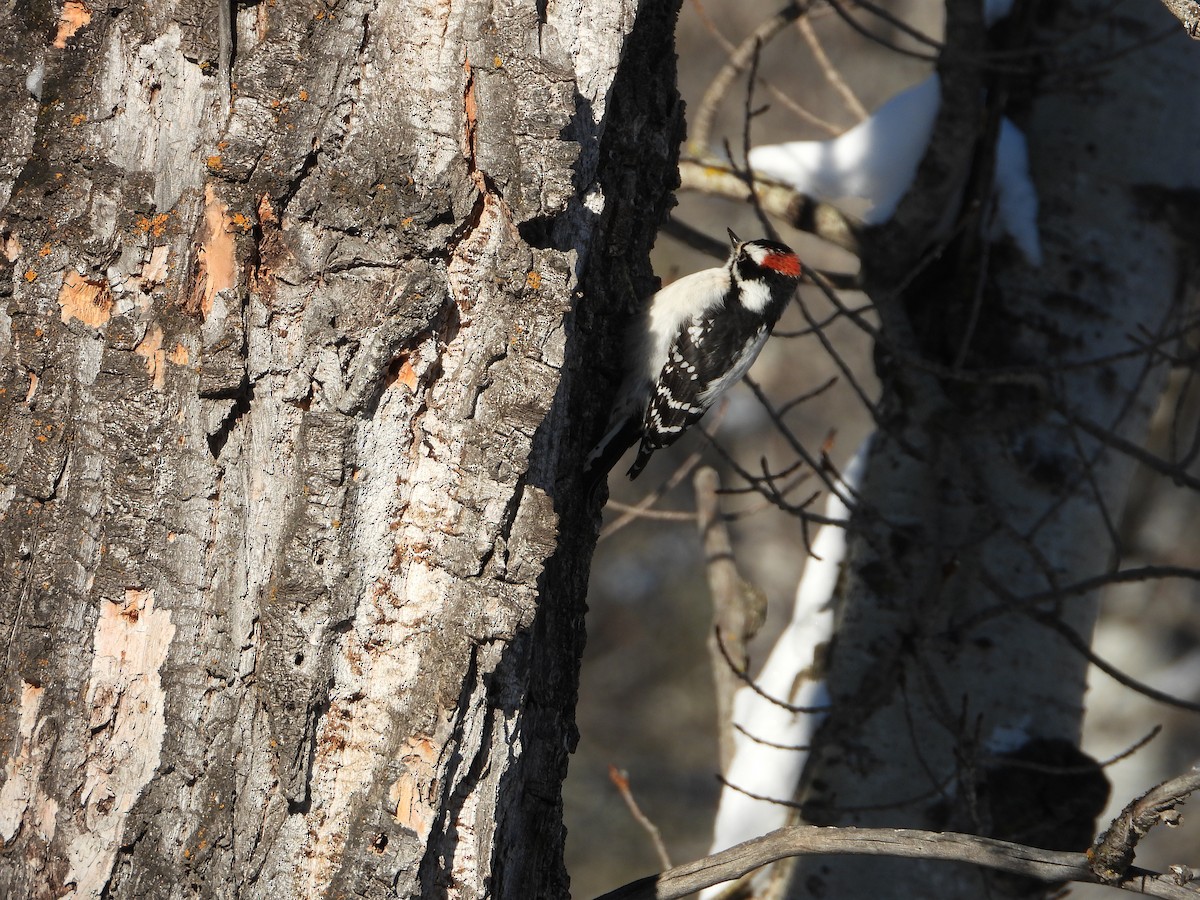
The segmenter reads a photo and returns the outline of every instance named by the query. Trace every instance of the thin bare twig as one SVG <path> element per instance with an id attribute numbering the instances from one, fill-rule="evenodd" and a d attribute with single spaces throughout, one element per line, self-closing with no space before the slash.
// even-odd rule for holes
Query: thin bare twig
<path id="1" fill-rule="evenodd" d="M 897 16 L 885 9 L 867 0 L 854 0 L 854 5 L 884 21 L 898 30 L 906 34 L 917 42 L 938 51 L 942 50 L 944 46 L 941 42 L 927 35 Z M 830 4 L 837 6 L 836 2 Z"/>
<path id="2" fill-rule="evenodd" d="M 829 711 L 831 707 L 827 705 L 815 706 L 799 706 L 788 703 L 765 692 L 749 675 L 747 666 L 738 667 L 730 655 L 718 630 L 714 629 L 715 642 L 730 671 L 740 680 L 755 693 L 769 702 L 789 712 L 804 714 L 825 713 Z"/>
<path id="3" fill-rule="evenodd" d="M 806 267 L 805 273 L 841 315 L 845 317 L 900 363 L 936 376 L 947 381 L 977 384 L 1014 384 L 1035 385 L 1034 379 L 1043 378 L 1051 373 L 1089 369 L 1104 366 L 1160 350 L 1162 344 L 1200 331 L 1200 322 L 1192 321 L 1158 339 L 1137 343 L 1129 349 L 1075 361 L 1057 361 L 1052 364 L 965 369 L 955 369 L 909 352 L 888 339 L 881 329 L 865 319 L 861 310 L 849 307 L 840 298 L 834 286 L 823 273 Z"/>
<path id="4" fill-rule="evenodd" d="M 1080 478 L 1085 481 L 1100 514 L 1102 522 L 1108 535 L 1114 560 L 1124 556 L 1125 552 L 1116 522 L 1109 509 L 1110 503 L 1106 499 L 1096 477 L 1096 469 L 1104 462 L 1105 452 L 1104 447 L 1097 447 L 1090 454 L 1083 443 L 1077 430 L 1072 426 L 1068 431 L 1071 441 L 1071 446 L 1080 465 Z M 1140 385 L 1138 389 L 1130 392 L 1131 399 L 1141 394 Z M 1074 483 L 1067 490 L 1074 494 Z"/>
<path id="5" fill-rule="evenodd" d="M 709 145 L 717 109 L 732 85 L 758 53 L 758 48 L 767 43 L 808 10 L 808 3 L 792 2 L 761 24 L 729 54 L 725 64 L 710 84 L 701 101 L 691 129 L 691 137 L 688 143 L 689 151 L 693 156 L 704 157 L 709 155 Z M 803 117 L 826 129 L 832 134 L 838 134 L 841 129 L 805 111 Z"/>
<path id="6" fill-rule="evenodd" d="M 840 371 L 843 377 L 868 411 L 875 423 L 881 423 L 883 419 L 876 406 L 860 383 L 851 366 L 845 360 L 832 342 L 817 325 L 817 320 L 801 296 L 797 293 L 796 302 L 806 323 L 810 327 L 830 359 Z M 915 454 L 915 448 L 905 447 Z"/>
<path id="7" fill-rule="evenodd" d="M 754 186 L 754 175 L 749 160 L 752 145 L 751 138 L 751 124 L 754 117 L 764 110 L 754 108 L 754 89 L 763 41 L 756 39 L 751 60 L 743 109 L 742 156 L 745 168 L 741 171 L 733 160 L 733 155 L 726 141 L 725 150 L 734 171 L 743 181 L 749 194 L 749 200 L 756 216 L 762 226 L 764 234 L 770 239 L 778 241 L 781 239 L 758 199 Z"/>
<path id="8" fill-rule="evenodd" d="M 1200 569 L 1188 567 L 1150 565 L 1114 571 L 1094 576 L 1066 585 L 1059 585 L 1033 594 L 1018 596 L 1003 588 L 999 581 L 991 577 L 985 581 L 988 587 L 997 593 L 1004 602 L 979 611 L 953 628 L 956 633 L 962 634 L 970 631 L 992 618 L 1017 612 L 1042 604 L 1085 594 L 1116 584 L 1133 583 L 1151 580 L 1174 578 L 1200 581 Z"/>
<path id="9" fill-rule="evenodd" d="M 798 103 L 787 94 L 763 77 L 760 82 L 780 104 L 792 112 L 799 118 L 833 135 L 839 134 L 842 130 L 838 126 L 823 119 Z M 701 21 L 721 46 L 727 55 L 731 57 L 738 53 L 738 49 L 717 27 L 707 13 L 700 0 L 692 0 L 692 5 Z M 802 16 L 800 21 L 805 22 L 815 14 L 811 10 L 807 16 Z M 720 96 L 715 100 L 719 104 Z M 732 83 L 732 78 L 725 87 Z"/>
<path id="10" fill-rule="evenodd" d="M 1180 466 L 1171 464 L 1141 447 L 1121 437 L 1110 430 L 1075 413 L 1060 404 L 1057 409 L 1071 424 L 1115 450 L 1141 463 L 1149 469 L 1169 478 L 1177 485 L 1200 491 L 1200 479 L 1193 476 Z"/>
<path id="11" fill-rule="evenodd" d="M 819 808 L 823 814 L 835 812 L 842 813 L 856 813 L 895 810 L 926 803 L 932 798 L 940 795 L 945 796 L 947 787 L 955 780 L 954 776 L 943 779 L 931 789 L 901 799 L 873 804 L 836 805 L 825 803 L 804 803 L 772 797 L 756 793 L 731 782 L 719 775 L 716 779 L 723 787 L 752 799 L 794 809 Z M 809 750 L 805 746 L 797 750 Z M 788 746 L 780 749 L 793 749 Z"/>
<path id="12" fill-rule="evenodd" d="M 791 809 L 801 809 L 803 804 L 798 801 L 772 797 L 754 792 L 733 783 L 723 776 L 718 775 L 717 779 L 722 787 L 752 799 Z"/>
<path id="13" fill-rule="evenodd" d="M 1072 647 L 1092 664 L 1121 684 L 1148 698 L 1167 705 L 1194 712 L 1200 712 L 1200 704 L 1182 699 L 1155 689 L 1133 678 L 1097 655 L 1080 635 L 1055 616 L 1032 609 L 1024 613 L 1062 636 Z"/>
<path id="14" fill-rule="evenodd" d="M 845 315 L 840 311 L 836 310 L 817 322 L 817 325 L 791 330 L 777 329 L 772 333 L 776 336 L 786 338 L 803 337 L 815 334 L 819 331 L 832 325 Z M 874 304 L 868 302 L 853 309 L 858 314 L 869 312 L 874 308 Z M 844 290 L 858 290 L 857 286 L 846 288 L 840 288 Z M 828 280 L 827 273 L 821 275 Z"/>
<path id="15" fill-rule="evenodd" d="M 779 432 L 793 449 L 811 468 L 821 480 L 829 491 L 837 495 L 848 508 L 853 508 L 859 500 L 856 494 L 842 482 L 837 479 L 836 474 L 831 475 L 826 465 L 813 457 L 796 436 L 786 425 L 767 397 L 765 392 L 750 376 L 745 376 L 743 380 L 755 395 Z M 866 401 L 868 409 L 874 414 L 874 406 Z"/>
<path id="16" fill-rule="evenodd" d="M 867 39 L 901 55 L 929 62 L 937 62 L 938 54 L 913 50 L 899 45 L 869 30 L 850 14 L 838 0 L 828 0 L 829 5 L 841 19 L 855 31 Z M 891 23 L 920 42 L 939 48 L 941 45 L 897 18 L 891 17 Z M 878 10 L 874 7 L 871 11 Z"/>
<path id="17" fill-rule="evenodd" d="M 1002 755 L 984 754 L 980 761 L 1003 764 L 1007 768 L 1041 772 L 1054 775 L 1091 774 L 1094 770 L 1107 768 L 1130 757 L 1155 739 L 1162 731 L 1162 725 L 1155 725 L 1149 732 L 1129 747 L 1101 762 L 1093 762 L 1086 765 L 1067 766 L 1050 764 L 1021 759 L 1010 755 Z"/>
<path id="18" fill-rule="evenodd" d="M 733 722 L 733 727 L 735 731 L 743 735 L 756 744 L 770 748 L 788 751 L 803 752 L 807 752 L 811 749 L 809 744 L 785 744 L 772 741 L 755 735 L 743 726 L 736 722 Z"/>
<path id="19" fill-rule="evenodd" d="M 829 58 L 814 28 L 810 17 L 802 17 L 797 24 L 797 28 L 810 49 L 816 62 L 827 80 L 841 98 L 847 109 L 861 121 L 867 118 L 869 113 Z"/>
<path id="20" fill-rule="evenodd" d="M 744 467 L 718 442 L 702 426 L 702 432 L 709 440 L 713 448 L 740 479 L 744 480 L 748 486 L 744 488 L 736 487 L 722 488 L 722 494 L 731 495 L 745 493 L 756 493 L 765 499 L 770 505 L 799 517 L 804 525 L 811 524 L 824 525 L 829 524 L 838 527 L 849 527 L 846 521 L 832 519 L 826 516 L 809 512 L 805 508 L 805 504 L 790 504 L 771 481 L 749 471 Z M 801 483 L 804 479 L 797 479 L 793 484 L 788 486 L 785 491 L 789 491 Z"/>
<path id="21" fill-rule="evenodd" d="M 696 521 L 696 513 L 691 511 L 675 510 L 662 510 L 646 507 L 640 504 L 634 505 L 621 503 L 610 499 L 605 507 L 615 511 L 629 514 L 638 519 L 654 521 L 690 522 Z"/>
<path id="22" fill-rule="evenodd" d="M 596 542 L 602 541 L 612 536 L 616 532 L 639 518 L 644 511 L 650 508 L 670 490 L 683 481 L 700 462 L 702 455 L 698 452 L 693 452 L 679 465 L 669 478 L 634 506 L 632 511 L 625 512 L 610 524 L 603 528 Z"/>
<path id="23" fill-rule="evenodd" d="M 610 764 L 608 770 L 609 778 L 616 787 L 630 812 L 634 818 L 650 836 L 661 864 L 666 869 L 670 869 L 672 864 L 660 831 L 656 825 L 646 816 L 637 803 L 632 793 L 627 772 L 619 769 Z"/>
<path id="24" fill-rule="evenodd" d="M 823 383 L 813 388 L 782 404 L 777 411 L 780 417 L 784 416 L 793 409 L 817 397 L 831 389 L 839 381 L 838 376 L 831 376 Z"/>

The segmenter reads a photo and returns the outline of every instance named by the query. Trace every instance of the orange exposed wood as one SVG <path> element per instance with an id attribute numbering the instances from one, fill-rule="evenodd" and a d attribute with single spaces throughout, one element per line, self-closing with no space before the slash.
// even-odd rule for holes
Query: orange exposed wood
<path id="1" fill-rule="evenodd" d="M 418 379 L 410 360 L 405 359 L 397 374 L 397 380 L 404 384 L 411 390 L 415 391 Z"/>
<path id="2" fill-rule="evenodd" d="M 147 371 L 152 380 L 153 387 L 157 390 L 163 388 L 164 378 L 164 364 L 165 354 L 162 348 L 163 334 L 161 327 L 152 325 L 143 340 L 134 348 L 134 352 L 145 358 Z"/>
<path id="3" fill-rule="evenodd" d="M 81 28 L 87 25 L 91 20 L 92 12 L 86 5 L 78 0 L 67 0 L 63 8 L 53 46 L 62 49 L 66 47 L 66 42 Z"/>
<path id="4" fill-rule="evenodd" d="M 434 815 L 432 791 L 435 787 L 437 752 L 434 742 L 423 736 L 412 736 L 407 739 L 402 759 L 404 766 L 397 781 L 393 783 L 389 791 L 389 798 L 394 810 L 393 815 L 397 822 L 413 831 L 423 840 L 428 836 L 433 823 Z"/>
<path id="5" fill-rule="evenodd" d="M 69 322 L 73 318 L 93 327 L 98 327 L 109 321 L 113 305 L 113 300 L 106 281 L 90 281 L 74 270 L 70 270 L 65 277 L 58 298 L 61 309 L 61 317 L 64 324 Z"/>
<path id="6" fill-rule="evenodd" d="M 211 312 L 216 293 L 236 286 L 236 261 L 234 237 L 231 231 L 233 224 L 226 205 L 218 199 L 213 188 L 210 184 L 205 191 L 205 232 L 198 254 L 199 265 L 197 275 L 187 307 L 190 312 L 198 312 L 206 319 Z"/>

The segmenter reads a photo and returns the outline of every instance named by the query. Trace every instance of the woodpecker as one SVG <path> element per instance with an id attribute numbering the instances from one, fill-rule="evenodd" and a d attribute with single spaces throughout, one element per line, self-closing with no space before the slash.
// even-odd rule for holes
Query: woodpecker
<path id="1" fill-rule="evenodd" d="M 627 340 L 627 373 L 618 392 L 606 433 L 586 460 L 584 473 L 593 492 L 628 448 L 639 443 L 638 455 L 627 473 L 630 479 L 638 477 L 654 451 L 671 445 L 714 404 L 724 391 L 740 380 L 752 365 L 799 283 L 803 266 L 794 251 L 784 244 L 764 239 L 743 242 L 729 229 L 732 250 L 726 265 L 690 274 L 659 290 L 632 324 Z"/>

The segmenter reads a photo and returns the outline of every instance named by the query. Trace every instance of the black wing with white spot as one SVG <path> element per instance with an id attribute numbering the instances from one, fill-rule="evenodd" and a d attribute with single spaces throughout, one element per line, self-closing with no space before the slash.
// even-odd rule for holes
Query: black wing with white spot
<path id="1" fill-rule="evenodd" d="M 630 478 L 639 474 L 653 452 L 673 443 L 710 408 L 724 391 L 741 379 L 759 353 L 768 336 L 769 328 L 761 317 L 724 306 L 684 327 L 671 346 L 666 362 L 649 399 L 643 419 L 643 431 L 637 459 L 629 471 Z"/>

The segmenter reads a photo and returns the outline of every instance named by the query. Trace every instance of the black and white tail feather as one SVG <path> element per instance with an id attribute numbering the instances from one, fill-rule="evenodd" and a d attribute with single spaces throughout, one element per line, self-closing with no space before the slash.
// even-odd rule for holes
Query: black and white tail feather
<path id="1" fill-rule="evenodd" d="M 657 292 L 631 326 L 627 352 L 628 372 L 619 390 L 606 433 L 586 459 L 584 474 L 592 494 L 625 452 L 639 443 L 638 455 L 627 473 L 632 480 L 643 470 L 653 452 L 673 443 L 713 405 L 723 392 L 741 379 L 755 360 L 795 290 L 801 275 L 801 263 L 790 247 L 767 239 L 742 242 L 729 230 L 733 249 L 726 265 L 687 275 Z"/>

